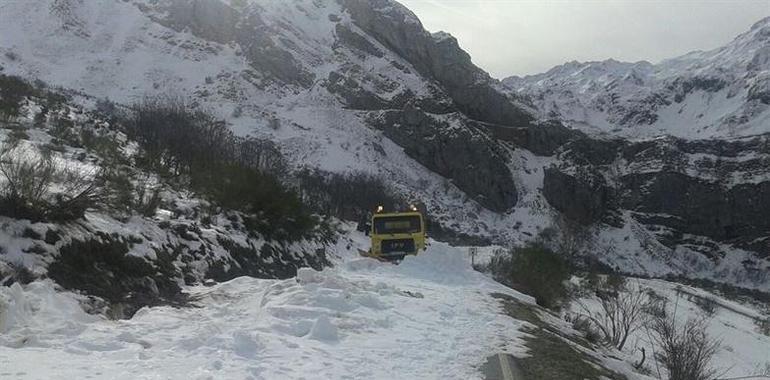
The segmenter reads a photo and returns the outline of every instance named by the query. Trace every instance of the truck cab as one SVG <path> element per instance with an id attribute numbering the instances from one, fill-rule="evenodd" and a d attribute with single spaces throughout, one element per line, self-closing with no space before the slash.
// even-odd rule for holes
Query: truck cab
<path id="1" fill-rule="evenodd" d="M 392 212 L 384 212 L 383 207 L 378 207 L 377 212 L 373 214 L 369 233 L 371 238 L 371 247 L 368 254 L 376 258 L 390 260 L 401 260 L 407 255 L 413 255 L 426 248 L 426 235 L 424 218 L 422 214 L 413 205 L 408 211 Z"/>

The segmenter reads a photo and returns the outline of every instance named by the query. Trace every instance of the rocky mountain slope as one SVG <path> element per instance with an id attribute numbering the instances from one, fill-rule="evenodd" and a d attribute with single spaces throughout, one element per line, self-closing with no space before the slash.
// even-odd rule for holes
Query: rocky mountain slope
<path id="1" fill-rule="evenodd" d="M 571 62 L 537 75 L 507 78 L 503 82 L 514 93 L 530 100 L 537 106 L 542 117 L 555 118 L 586 133 L 588 137 L 565 144 L 557 154 L 558 163 L 545 170 L 543 192 L 549 203 L 570 219 L 579 223 L 606 225 L 603 236 L 615 226 L 622 228 L 635 227 L 649 232 L 649 239 L 640 239 L 644 250 L 657 251 L 671 262 L 684 257 L 682 271 L 697 273 L 708 267 L 715 269 L 730 261 L 742 263 L 739 275 L 726 268 L 716 269 L 721 278 L 742 277 L 766 282 L 764 258 L 769 257 L 768 227 L 764 221 L 768 202 L 768 133 L 770 129 L 770 107 L 765 95 L 770 89 L 767 79 L 770 72 L 770 18 L 764 18 L 726 46 L 707 52 L 695 52 L 654 65 L 646 62 L 626 63 L 612 60 L 585 63 Z M 624 244 L 614 237 L 601 237 L 609 243 L 608 251 L 616 250 Z"/>
<path id="2" fill-rule="evenodd" d="M 673 135 L 678 137 L 699 139 L 737 137 L 766 133 L 770 120 L 770 16 L 759 21 L 727 45 L 710 51 L 698 51 L 654 64 L 644 61 L 632 63 L 610 59 L 602 62 L 569 62 L 538 75 L 505 78 L 503 82 L 513 93 L 528 97 L 544 116 L 563 120 L 572 126 L 592 134 L 632 137 L 649 137 L 659 135 Z"/>
<path id="3" fill-rule="evenodd" d="M 206 0 L 186 1 L 82 2 L 71 0 L 3 4 L 8 30 L 4 51 L 17 59 L 3 62 L 7 72 L 19 73 L 121 102 L 129 102 L 150 94 L 178 92 L 222 113 L 240 134 L 267 135 L 280 142 L 298 166 L 308 163 L 326 170 L 377 168 L 383 174 L 390 172 L 408 187 L 412 179 L 400 162 L 414 159 L 422 166 L 446 178 L 485 207 L 503 212 L 516 204 L 517 192 L 505 164 L 507 155 L 494 147 L 474 125 L 473 120 L 525 127 L 533 118 L 496 89 L 497 83 L 474 65 L 452 37 L 428 35 L 411 12 L 392 2 L 347 1 L 341 4 L 332 1 L 256 2 Z M 404 146 L 415 129 L 419 129 L 420 148 Z M 406 149 L 383 146 L 383 135 Z M 443 145 L 452 145 L 451 158 L 446 154 Z M 54 41 L 45 36 L 60 34 Z M 389 128 L 398 122 L 404 128 Z"/>
<path id="4" fill-rule="evenodd" d="M 210 280 L 222 281 L 245 275 L 272 278 L 293 277 L 299 267 L 321 268 L 329 264 L 323 247 L 334 239 L 331 233 L 309 234 L 298 239 L 271 237 L 250 226 L 248 213 L 215 205 L 200 192 L 173 184 L 159 174 L 138 163 L 142 148 L 124 132 L 118 121 L 104 113 L 78 103 L 88 104 L 90 100 L 74 94 L 35 88 L 17 79 L 0 75 L 0 232 L 0 287 L 49 277 L 64 289 L 82 291 L 91 298 L 92 311 L 118 318 L 130 317 L 142 306 L 187 304 L 188 300 L 181 287 Z M 16 117 L 9 116 L 11 88 L 16 89 L 19 102 Z M 6 317 L 0 309 L 0 320 Z"/>
<path id="5" fill-rule="evenodd" d="M 514 245 L 530 241 L 557 222 L 580 225 L 581 251 L 624 271 L 654 275 L 685 275 L 768 289 L 767 241 L 770 232 L 761 217 L 767 194 L 765 137 L 747 137 L 733 141 L 703 139 L 766 132 L 766 19 L 723 49 L 690 55 L 658 65 L 614 63 L 566 65 L 539 76 L 497 81 L 475 65 L 450 34 L 427 32 L 409 10 L 392 0 L 286 1 L 244 0 L 139 0 L 123 1 L 36 0 L 0 3 L 0 67 L 4 73 L 35 79 L 127 105 L 151 95 L 177 95 L 217 114 L 239 135 L 274 140 L 295 170 L 310 167 L 333 172 L 367 172 L 380 176 L 408 198 L 424 202 L 433 219 L 444 227 Z M 685 138 L 615 140 L 606 136 L 649 137 L 664 132 Z"/>

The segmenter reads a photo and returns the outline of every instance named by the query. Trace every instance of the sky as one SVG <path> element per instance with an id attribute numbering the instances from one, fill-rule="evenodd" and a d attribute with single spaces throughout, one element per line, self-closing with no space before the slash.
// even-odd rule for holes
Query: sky
<path id="1" fill-rule="evenodd" d="M 612 58 L 623 61 L 647 60 L 654 63 L 695 50 L 708 50 L 722 46 L 763 18 L 770 16 L 770 0 L 398 0 L 418 16 L 426 29 L 432 32 L 442 30 L 450 33 L 457 38 L 461 47 L 470 53 L 475 63 L 499 79 L 512 75 L 536 74 L 568 61 L 594 61 Z"/>

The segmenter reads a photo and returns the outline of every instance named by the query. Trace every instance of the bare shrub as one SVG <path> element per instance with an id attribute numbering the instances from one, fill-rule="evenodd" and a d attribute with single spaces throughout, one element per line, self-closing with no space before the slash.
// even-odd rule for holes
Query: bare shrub
<path id="1" fill-rule="evenodd" d="M 318 212 L 327 215 L 331 215 L 344 219 L 355 221 L 359 221 L 366 218 L 376 207 L 381 205 L 387 209 L 393 209 L 406 202 L 388 186 L 382 178 L 368 173 L 358 172 L 341 174 L 324 172 L 317 170 L 304 170 L 298 174 L 300 193 L 304 201 Z"/>
<path id="2" fill-rule="evenodd" d="M 135 187 L 135 192 L 136 196 L 133 200 L 134 209 L 144 216 L 153 216 L 161 205 L 163 188 L 161 184 L 151 184 L 148 178 L 143 178 Z"/>
<path id="3" fill-rule="evenodd" d="M 584 317 L 591 321 L 602 334 L 604 342 L 622 351 L 630 335 L 644 326 L 648 319 L 647 309 L 649 304 L 649 298 L 646 291 L 637 284 L 632 287 L 627 286 L 624 279 L 621 283 L 611 276 L 602 279 L 599 287 L 595 292 L 596 298 L 599 302 L 600 310 L 592 310 L 583 303 L 579 302 Z"/>
<path id="4" fill-rule="evenodd" d="M 22 102 L 25 98 L 36 94 L 35 89 L 26 81 L 18 77 L 0 74 L 0 121 L 9 121 L 13 120 L 20 115 Z"/>
<path id="5" fill-rule="evenodd" d="M 668 314 L 667 310 L 668 302 L 668 298 L 660 295 L 651 289 L 646 289 L 648 300 L 646 306 L 645 311 L 650 317 L 657 318 L 665 318 Z"/>
<path id="6" fill-rule="evenodd" d="M 56 168 L 50 155 L 38 155 L 27 152 L 17 146 L 10 146 L 2 145 L 0 149 L 0 174 L 3 180 L 0 186 L 0 208 L 6 216 L 18 218 L 37 219 L 41 217 L 44 200 L 56 176 Z"/>
<path id="7" fill-rule="evenodd" d="M 87 209 L 96 206 L 103 197 L 103 185 L 100 174 L 96 172 L 88 173 L 75 169 L 57 167 L 50 153 L 36 151 L 19 147 L 0 146 L 0 208 L 4 215 L 15 218 L 29 219 L 35 221 L 43 220 L 62 221 L 72 220 L 82 217 Z M 53 191 L 56 184 L 60 185 L 58 191 Z"/>
<path id="8" fill-rule="evenodd" d="M 85 211 L 91 208 L 96 208 L 104 204 L 107 197 L 103 171 L 100 169 L 88 170 L 84 171 L 77 168 L 72 168 L 66 167 L 59 170 L 60 179 L 57 182 L 61 183 L 62 191 L 53 194 L 53 201 L 49 202 L 46 212 L 46 219 L 56 221 L 64 221 L 77 219 L 83 217 Z"/>
<path id="9" fill-rule="evenodd" d="M 710 297 L 706 297 L 694 296 L 693 303 L 697 306 L 708 316 L 712 316 L 715 314 L 718 304 L 714 299 Z"/>
<path id="10" fill-rule="evenodd" d="M 706 331 L 708 320 L 703 318 L 695 319 L 689 319 L 682 325 L 677 323 L 675 316 L 669 317 L 659 317 L 653 318 L 650 324 L 651 334 L 656 347 L 656 357 L 659 363 L 668 371 L 669 379 L 676 380 L 709 380 L 714 378 L 718 373 L 716 369 L 712 367 L 712 360 L 721 347 L 721 342 L 710 337 Z"/>
<path id="11" fill-rule="evenodd" d="M 770 377 L 770 362 L 766 362 L 765 361 L 764 366 L 760 365 L 759 364 L 757 373 L 758 372 L 760 376 Z"/>
<path id="12" fill-rule="evenodd" d="M 588 318 L 581 315 L 578 315 L 571 319 L 572 328 L 582 333 L 585 338 L 590 342 L 596 344 L 600 343 L 602 341 L 603 337 L 602 333 L 595 327 L 593 322 Z"/>
<path id="13" fill-rule="evenodd" d="M 758 331 L 762 334 L 768 336 L 770 336 L 770 317 L 765 317 L 767 318 L 759 319 L 755 319 L 755 321 L 754 321 Z"/>
<path id="14" fill-rule="evenodd" d="M 172 97 L 146 98 L 142 103 L 134 105 L 134 112 L 128 123 L 127 133 L 136 140 L 144 150 L 144 164 L 154 171 L 167 173 L 173 176 L 178 176 L 194 170 L 207 170 L 211 166 L 223 164 L 244 166 L 256 170 L 274 175 L 284 174 L 287 166 L 283 155 L 272 141 L 253 138 L 241 138 L 234 135 L 223 121 L 219 120 L 212 114 L 203 110 L 193 109 L 180 98 Z"/>
<path id="15" fill-rule="evenodd" d="M 571 258 L 578 256 L 581 251 L 588 245 L 591 237 L 590 228 L 587 226 L 571 220 L 560 214 L 553 219 L 551 225 L 545 228 L 538 236 L 538 243 L 554 251 Z"/>
<path id="16" fill-rule="evenodd" d="M 276 144 L 270 140 L 251 138 L 240 140 L 234 147 L 232 152 L 233 160 L 243 165 L 257 169 L 264 172 L 279 176 L 285 175 L 288 171 L 288 165 L 284 156 Z"/>
<path id="17" fill-rule="evenodd" d="M 560 309 L 568 295 L 565 283 L 571 276 L 571 268 L 561 255 L 555 253 L 541 246 L 532 245 L 524 247 L 515 248 L 506 253 L 493 256 L 488 267 L 494 278 L 498 281 L 512 288 L 535 297 L 538 305 L 555 310 Z"/>
<path id="18" fill-rule="evenodd" d="M 106 202 L 111 210 L 120 214 L 131 215 L 134 211 L 144 216 L 153 216 L 160 205 L 162 200 L 161 194 L 164 189 L 162 183 L 154 180 L 153 176 L 146 174 L 135 176 L 129 171 L 118 169 L 114 169 L 107 172 L 105 176 L 108 198 Z"/>
<path id="19" fill-rule="evenodd" d="M 283 240 L 298 240 L 311 234 L 317 225 L 317 219 L 309 213 L 296 193 L 283 182 L 281 177 L 287 168 L 283 157 L 275 145 L 263 140 L 239 138 L 232 133 L 225 123 L 206 111 L 189 107 L 180 98 L 150 98 L 135 106 L 133 116 L 128 120 L 126 133 L 137 141 L 141 149 L 138 164 L 154 172 L 167 182 L 185 185 L 201 196 L 223 208 L 242 211 L 249 214 L 244 224 L 250 232 L 258 232 L 268 239 Z"/>

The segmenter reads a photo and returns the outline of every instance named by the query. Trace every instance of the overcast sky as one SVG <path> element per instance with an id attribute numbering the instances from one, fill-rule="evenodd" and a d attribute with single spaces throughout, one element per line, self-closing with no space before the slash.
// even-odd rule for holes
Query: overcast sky
<path id="1" fill-rule="evenodd" d="M 770 0 L 489 0 L 397 0 L 412 10 L 421 20 L 425 28 L 432 32 L 442 30 L 450 33 L 458 39 L 460 46 L 471 54 L 474 63 L 501 79 L 510 75 L 536 74 L 571 60 L 588 61 L 612 58 L 625 61 L 647 60 L 653 63 L 695 50 L 706 50 L 721 46 L 748 29 L 755 22 L 770 15 Z"/>

